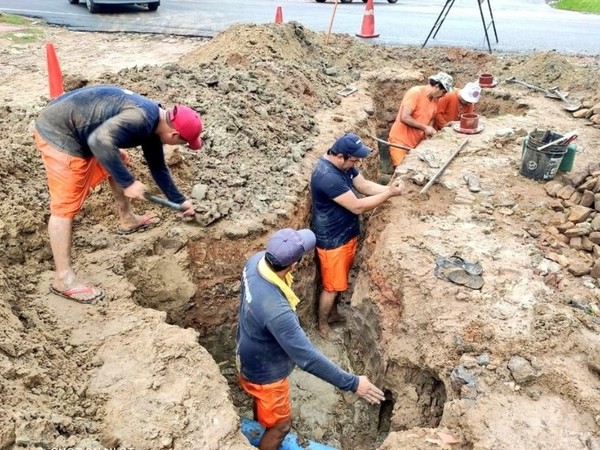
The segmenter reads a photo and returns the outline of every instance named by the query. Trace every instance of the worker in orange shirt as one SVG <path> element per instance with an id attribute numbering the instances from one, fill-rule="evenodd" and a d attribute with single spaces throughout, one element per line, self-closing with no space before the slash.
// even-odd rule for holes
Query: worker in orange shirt
<path id="1" fill-rule="evenodd" d="M 474 82 L 469 82 L 462 88 L 442 97 L 438 102 L 437 113 L 435 114 L 434 125 L 435 129 L 439 130 L 452 122 L 460 120 L 460 115 L 467 113 L 473 113 L 474 105 L 480 100 L 481 89 L 478 83 Z"/>
<path id="2" fill-rule="evenodd" d="M 397 117 L 390 131 L 388 140 L 392 144 L 396 144 L 407 149 L 390 146 L 389 151 L 392 164 L 395 168 L 400 165 L 407 153 L 424 139 L 435 134 L 434 117 L 437 110 L 438 99 L 442 98 L 447 92 L 452 92 L 453 86 L 453 78 L 445 72 L 440 72 L 429 77 L 429 84 L 410 88 L 405 94 L 402 100 Z"/>

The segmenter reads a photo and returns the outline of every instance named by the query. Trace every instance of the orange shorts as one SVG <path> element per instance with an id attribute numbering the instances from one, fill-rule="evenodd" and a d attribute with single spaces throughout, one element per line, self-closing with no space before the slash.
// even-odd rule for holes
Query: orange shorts
<path id="1" fill-rule="evenodd" d="M 325 249 L 317 248 L 317 253 L 319 258 L 323 289 L 330 292 L 340 292 L 345 291 L 348 287 L 348 276 L 351 268 L 354 262 L 358 241 L 358 237 L 356 236 L 345 244 L 339 247 L 332 249 Z"/>
<path id="2" fill-rule="evenodd" d="M 396 167 L 401 164 L 406 156 L 410 151 L 390 146 L 388 148 L 392 165 Z M 390 143 L 394 144 L 403 145 L 407 145 L 402 142 L 394 140 L 391 136 L 388 138 Z"/>
<path id="3" fill-rule="evenodd" d="M 50 211 L 53 216 L 65 218 L 74 218 L 78 213 L 91 190 L 109 177 L 108 173 L 94 157 L 87 158 L 75 157 L 55 149 L 40 136 L 38 132 L 34 131 L 35 144 L 41 153 L 47 175 L 50 197 Z M 129 161 L 128 154 L 121 149 L 121 156 L 127 165 Z"/>
<path id="4" fill-rule="evenodd" d="M 291 407 L 289 383 L 287 378 L 268 384 L 255 384 L 249 381 L 240 375 L 239 380 L 243 389 L 254 398 L 256 411 L 257 421 L 266 428 L 271 428 L 277 424 L 291 419 Z"/>

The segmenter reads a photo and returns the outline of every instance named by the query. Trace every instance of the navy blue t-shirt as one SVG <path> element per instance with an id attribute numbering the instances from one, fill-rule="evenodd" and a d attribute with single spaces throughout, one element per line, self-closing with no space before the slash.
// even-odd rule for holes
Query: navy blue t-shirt
<path id="1" fill-rule="evenodd" d="M 296 365 L 302 369 L 345 391 L 356 392 L 359 380 L 357 376 L 343 370 L 332 362 L 314 347 L 301 327 L 297 316 L 283 293 L 279 288 L 262 277 L 258 270 L 259 261 L 266 255 L 264 251 L 256 254 L 247 261 L 242 274 L 242 285 L 236 353 L 239 358 L 241 374 L 248 380 L 256 384 L 269 384 L 287 377 Z"/>
<path id="2" fill-rule="evenodd" d="M 341 170 L 322 156 L 312 173 L 311 182 L 312 208 L 312 229 L 316 236 L 317 247 L 324 249 L 338 248 L 360 234 L 359 216 L 336 203 L 333 199 L 353 189 L 353 179 L 360 173 L 355 167 L 345 171 Z"/>

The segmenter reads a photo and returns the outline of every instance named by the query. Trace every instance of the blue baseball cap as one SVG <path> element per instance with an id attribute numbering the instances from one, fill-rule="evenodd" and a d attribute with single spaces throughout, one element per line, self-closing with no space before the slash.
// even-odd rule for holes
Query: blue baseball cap
<path id="1" fill-rule="evenodd" d="M 360 137 L 355 134 L 347 133 L 336 140 L 331 149 L 332 152 L 358 158 L 364 158 L 368 156 L 372 150 L 372 149 L 364 145 Z"/>
<path id="2" fill-rule="evenodd" d="M 304 254 L 313 250 L 316 244 L 316 236 L 311 230 L 307 229 L 295 230 L 290 228 L 286 228 L 278 231 L 272 235 L 267 244 L 266 251 L 274 257 L 281 266 L 286 267 L 300 260 Z"/>

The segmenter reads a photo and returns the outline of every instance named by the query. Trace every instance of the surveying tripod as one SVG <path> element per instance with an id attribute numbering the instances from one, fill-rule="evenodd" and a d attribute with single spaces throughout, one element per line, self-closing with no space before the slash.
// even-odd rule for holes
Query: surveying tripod
<path id="1" fill-rule="evenodd" d="M 488 47 L 488 48 L 491 55 L 492 51 L 489 38 L 488 29 L 491 24 L 497 44 L 499 42 L 496 29 L 491 6 L 491 0 L 476 0 L 478 5 L 483 26 Z M 454 4 L 456 0 L 446 0 L 446 2 L 421 48 L 424 48 L 432 34 L 434 39 L 447 16 L 451 8 Z M 482 7 L 482 3 L 487 2 L 491 20 L 489 24 L 486 24 Z"/>

